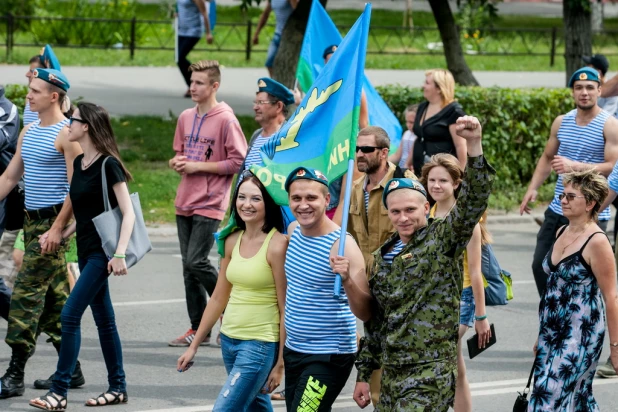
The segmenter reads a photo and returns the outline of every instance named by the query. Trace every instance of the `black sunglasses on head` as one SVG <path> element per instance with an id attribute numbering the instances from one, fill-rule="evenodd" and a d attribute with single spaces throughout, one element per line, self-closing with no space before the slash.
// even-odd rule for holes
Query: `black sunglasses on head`
<path id="1" fill-rule="evenodd" d="M 376 149 L 384 149 L 384 147 L 368 146 L 357 146 L 356 148 L 356 152 L 357 154 L 359 150 L 360 151 L 365 154 L 373 153 Z"/>

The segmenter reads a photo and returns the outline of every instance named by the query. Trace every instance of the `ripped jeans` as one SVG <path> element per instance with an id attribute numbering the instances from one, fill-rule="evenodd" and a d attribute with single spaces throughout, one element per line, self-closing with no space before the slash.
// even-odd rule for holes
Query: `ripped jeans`
<path id="1" fill-rule="evenodd" d="M 273 412 L 269 394 L 262 394 L 261 390 L 266 384 L 271 371 L 277 360 L 279 343 L 264 342 L 256 340 L 247 340 L 233 339 L 221 333 L 221 346 L 223 358 L 228 377 L 215 402 L 213 412 L 244 411 L 251 412 L 264 411 Z"/>

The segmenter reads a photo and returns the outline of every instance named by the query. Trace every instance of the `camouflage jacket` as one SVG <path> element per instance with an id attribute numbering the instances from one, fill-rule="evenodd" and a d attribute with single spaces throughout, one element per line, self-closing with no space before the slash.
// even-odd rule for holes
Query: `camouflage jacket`
<path id="1" fill-rule="evenodd" d="M 462 187 L 456 205 L 446 218 L 436 220 L 430 219 L 427 226 L 417 231 L 403 249 L 393 260 L 391 265 L 384 262 L 382 257 L 399 238 L 397 232 L 379 249 L 374 252 L 374 263 L 371 270 L 369 284 L 374 300 L 373 318 L 365 324 L 365 337 L 356 363 L 359 382 L 368 382 L 372 371 L 384 366 L 400 367 L 406 365 L 410 366 L 437 361 L 456 361 L 457 351 L 460 295 L 462 291 L 462 282 L 460 257 L 471 237 L 475 226 L 486 209 L 495 172 L 482 156 L 469 158 Z"/>

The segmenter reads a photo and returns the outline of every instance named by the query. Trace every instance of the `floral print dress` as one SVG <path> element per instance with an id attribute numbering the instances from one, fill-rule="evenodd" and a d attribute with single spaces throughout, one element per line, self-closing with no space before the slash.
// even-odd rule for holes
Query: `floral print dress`
<path id="1" fill-rule="evenodd" d="M 551 260 L 553 245 L 546 257 L 543 266 L 548 276 L 547 288 L 539 306 L 540 327 L 538 348 L 534 368 L 535 381 L 530 400 L 528 412 L 544 411 L 577 412 L 600 411 L 592 393 L 592 384 L 596 368 L 603 346 L 605 331 L 605 310 L 599 286 L 590 266 L 585 262 L 582 253 L 591 238 L 601 232 L 595 232 L 587 240 L 579 251 L 564 258 L 554 266 Z M 564 227 L 559 236 L 564 232 Z"/>

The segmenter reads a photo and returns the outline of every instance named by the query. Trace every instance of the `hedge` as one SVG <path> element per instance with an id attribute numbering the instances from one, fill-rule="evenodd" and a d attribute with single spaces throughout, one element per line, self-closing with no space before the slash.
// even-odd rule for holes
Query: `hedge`
<path id="1" fill-rule="evenodd" d="M 484 152 L 498 173 L 494 187 L 495 191 L 519 189 L 526 186 L 531 178 L 538 159 L 541 155 L 550 132 L 551 125 L 556 116 L 574 109 L 574 103 L 569 89 L 506 89 L 502 88 L 460 87 L 456 89 L 456 98 L 467 113 L 479 117 L 483 125 L 484 143 Z M 422 102 L 424 98 L 421 89 L 405 87 L 397 85 L 378 87 L 378 90 L 405 127 L 403 112 L 408 105 Z M 27 87 L 20 85 L 7 85 L 5 95 L 22 109 L 27 91 Z"/>
<path id="2" fill-rule="evenodd" d="M 455 97 L 466 113 L 478 117 L 483 125 L 483 146 L 485 154 L 498 173 L 494 190 L 506 190 L 526 186 L 532 177 L 537 161 L 542 153 L 550 133 L 551 125 L 554 118 L 575 108 L 570 89 L 518 89 L 467 87 L 460 87 L 456 89 Z M 423 102 L 424 98 L 421 89 L 392 85 L 377 88 L 384 99 L 404 124 L 403 113 L 408 105 Z"/>

